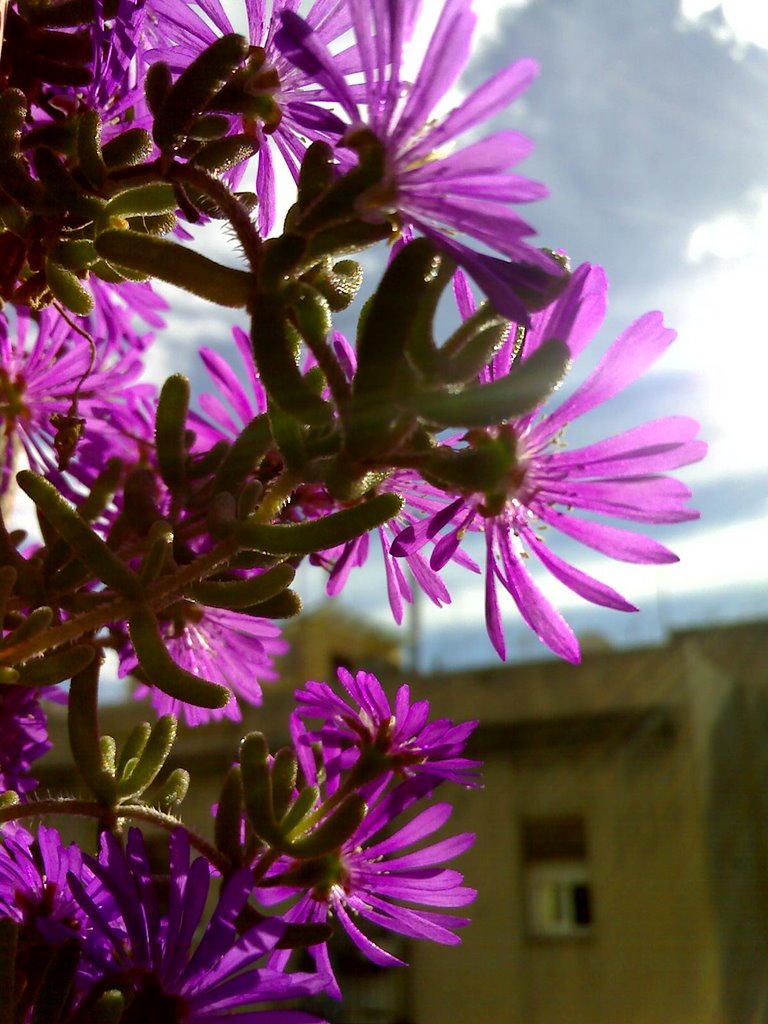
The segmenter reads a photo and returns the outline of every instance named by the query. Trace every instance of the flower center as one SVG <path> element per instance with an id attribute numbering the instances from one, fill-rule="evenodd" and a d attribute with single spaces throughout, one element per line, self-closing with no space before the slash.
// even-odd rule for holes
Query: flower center
<path id="1" fill-rule="evenodd" d="M 350 892 L 350 873 L 340 853 L 333 853 L 323 856 L 299 862 L 281 879 L 291 885 L 298 885 L 309 890 L 312 900 L 326 904 L 334 891 L 343 894 Z"/>
<path id="2" fill-rule="evenodd" d="M 151 975 L 144 975 L 129 1007 L 121 1019 L 121 1024 L 183 1024 L 187 1019 L 187 1003 L 179 996 L 166 994 L 155 977 Z"/>
<path id="3" fill-rule="evenodd" d="M 10 434 L 14 428 L 16 420 L 29 415 L 29 410 L 23 400 L 25 382 L 21 374 L 12 380 L 6 369 L 0 367 L 0 412 L 5 422 L 6 433 Z"/>
<path id="4" fill-rule="evenodd" d="M 500 515 L 507 509 L 512 509 L 521 499 L 528 483 L 530 463 L 524 456 L 520 457 L 519 438 L 512 424 L 507 423 L 495 428 L 492 432 L 484 433 L 484 437 L 492 437 L 496 444 L 501 444 L 506 452 L 506 466 L 494 485 L 485 492 L 484 497 L 477 507 L 481 515 L 488 518 Z"/>

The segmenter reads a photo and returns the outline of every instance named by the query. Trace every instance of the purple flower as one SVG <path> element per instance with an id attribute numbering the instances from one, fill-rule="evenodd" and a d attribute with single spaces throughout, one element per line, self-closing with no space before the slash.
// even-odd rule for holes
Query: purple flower
<path id="1" fill-rule="evenodd" d="M 475 279 L 501 314 L 525 320 L 525 301 L 545 292 L 561 272 L 551 259 L 525 241 L 534 231 L 509 205 L 544 198 L 544 186 L 508 172 L 530 152 L 531 143 L 515 131 L 501 131 L 446 155 L 447 146 L 506 108 L 528 87 L 538 69 L 534 61 L 522 60 L 508 67 L 477 89 L 447 116 L 434 120 L 434 108 L 456 82 L 468 59 L 476 19 L 467 0 L 446 0 L 413 84 L 402 79 L 403 52 L 414 24 L 413 5 L 406 0 L 347 0 L 365 81 L 353 91 L 321 36 L 292 11 L 282 12 L 283 27 L 275 40 L 287 58 L 325 87 L 342 107 L 350 126 L 340 145 L 353 147 L 363 140 L 360 129 L 371 130 L 385 150 L 384 178 L 358 200 L 360 216 L 377 220 L 394 217 L 429 236 Z M 452 237 L 460 232 L 502 255 L 503 259 L 476 252 Z"/>
<path id="2" fill-rule="evenodd" d="M 142 697 L 151 692 L 153 705 L 159 715 L 170 713 L 178 717 L 183 713 L 187 725 L 194 726 L 225 718 L 240 722 L 242 717 L 237 697 L 257 707 L 262 703 L 261 681 L 271 681 L 277 678 L 273 659 L 287 650 L 287 643 L 280 639 L 280 628 L 270 620 L 230 610 L 206 607 L 191 601 L 179 601 L 161 622 L 169 655 L 183 668 L 197 676 L 228 687 L 233 693 L 226 707 L 215 709 L 202 708 L 173 698 L 157 688 L 139 687 L 135 696 Z M 121 655 L 120 674 L 124 675 L 136 668 L 137 660 L 131 648 L 125 648 Z"/>
<path id="3" fill-rule="evenodd" d="M 369 798 L 369 812 L 361 824 L 337 852 L 313 861 L 295 861 L 283 857 L 275 866 L 265 883 L 271 888 L 258 888 L 259 899 L 280 901 L 305 890 L 285 916 L 286 922 L 321 923 L 336 919 L 357 947 L 372 962 L 385 967 L 404 965 L 402 961 L 378 945 L 358 926 L 361 919 L 399 935 L 453 945 L 461 942 L 454 930 L 467 924 L 468 919 L 442 913 L 443 909 L 464 906 L 473 900 L 477 891 L 463 885 L 463 875 L 441 865 L 465 852 L 474 843 L 474 834 L 465 833 L 431 843 L 431 838 L 448 820 L 453 810 L 448 803 L 440 803 L 427 807 L 406 823 L 398 823 L 393 832 L 393 823 L 425 793 L 422 780 L 411 780 L 382 795 L 385 782 Z M 328 979 L 330 994 L 341 997 L 325 944 L 309 948 L 322 975 Z M 270 961 L 274 967 L 285 967 L 290 951 L 274 953 Z"/>
<path id="4" fill-rule="evenodd" d="M 119 351 L 130 350 L 139 353 L 144 353 L 155 337 L 150 333 L 139 334 L 134 327 L 135 317 L 139 318 L 152 328 L 162 330 L 166 325 L 161 313 L 169 308 L 168 302 L 154 291 L 150 283 L 126 281 L 118 284 L 108 284 L 92 274 L 88 281 L 88 286 L 93 295 L 95 304 L 93 312 L 79 322 L 97 339 L 108 339 Z"/>
<path id="5" fill-rule="evenodd" d="M 295 0 L 245 0 L 250 42 L 259 51 L 259 60 L 254 62 L 244 89 L 253 99 L 253 111 L 243 113 L 240 130 L 252 135 L 259 146 L 256 162 L 255 190 L 259 198 L 258 227 L 264 236 L 270 232 L 274 223 L 276 191 L 275 166 L 276 158 L 288 168 L 295 180 L 309 140 L 335 140 L 344 128 L 343 123 L 323 105 L 333 98 L 322 85 L 287 60 L 274 44 L 281 12 L 296 7 Z M 158 20 L 156 46 L 151 58 L 165 60 L 174 71 L 181 71 L 218 37 L 236 31 L 219 0 L 209 0 L 201 6 L 202 14 L 186 3 L 153 0 L 150 6 Z M 324 44 L 333 47 L 350 28 L 350 15 L 340 0 L 315 0 L 305 17 Z M 344 74 L 360 70 L 354 49 L 335 54 L 337 68 Z M 229 177 L 233 184 L 241 181 L 244 165 L 240 165 Z"/>
<path id="6" fill-rule="evenodd" d="M 361 671 L 353 675 L 343 668 L 339 668 L 338 678 L 346 693 L 341 697 L 325 682 L 308 681 L 303 690 L 296 690 L 296 713 L 303 719 L 319 720 L 320 729 L 310 730 L 302 739 L 306 742 L 320 741 L 344 752 L 341 759 L 345 768 L 364 763 L 374 771 L 394 771 L 405 777 L 418 777 L 452 781 L 465 786 L 477 786 L 480 763 L 459 756 L 478 722 L 472 721 L 456 725 L 447 719 L 429 721 L 430 706 L 427 700 L 411 701 L 409 685 L 398 688 L 393 707 L 380 683 L 372 673 Z"/>
<path id="7" fill-rule="evenodd" d="M 232 443 L 252 419 L 267 409 L 266 393 L 253 361 L 250 338 L 242 328 L 234 326 L 232 333 L 240 358 L 237 371 L 218 353 L 206 347 L 200 348 L 199 355 L 217 392 L 200 394 L 199 403 L 206 417 L 193 412 L 190 418 L 197 436 L 197 443 L 205 450 L 222 440 Z"/>
<path id="8" fill-rule="evenodd" d="M 393 616 L 397 624 L 401 624 L 403 617 L 403 602 L 413 602 L 412 586 L 398 561 L 391 553 L 392 543 L 400 531 L 444 506 L 444 495 L 421 478 L 417 472 L 406 469 L 398 469 L 378 485 L 378 493 L 393 492 L 404 498 L 404 505 L 396 517 L 377 528 L 385 572 L 388 599 Z M 327 594 L 334 596 L 342 591 L 352 570 L 366 564 L 370 551 L 370 534 L 365 534 L 343 545 L 310 555 L 310 562 L 328 570 Z M 444 582 L 420 550 L 414 549 L 406 552 L 405 559 L 413 580 L 427 597 L 438 607 L 451 603 L 451 596 Z M 474 572 L 480 572 L 479 568 L 465 552 L 457 550 L 453 557 L 455 561 Z"/>
<path id="9" fill-rule="evenodd" d="M 48 738 L 46 717 L 40 704 L 39 694 L 33 687 L 5 685 L 0 688 L 0 791 L 14 790 L 22 795 L 37 786 L 37 781 L 29 775 L 31 764 L 51 748 Z"/>
<path id="10" fill-rule="evenodd" d="M 0 917 L 9 919 L 19 925 L 15 967 L 17 980 L 14 1021 L 32 1021 L 39 984 L 55 954 L 56 948 L 71 938 L 79 939 L 86 922 L 83 913 L 71 894 L 68 879 L 70 871 L 81 877 L 83 872 L 81 853 L 75 845 L 64 847 L 57 830 L 40 825 L 35 836 L 16 822 L 6 822 L 0 829 Z"/>
<path id="11" fill-rule="evenodd" d="M 66 468 L 72 459 L 76 476 L 76 452 L 82 435 L 92 429 L 94 420 L 108 421 L 122 410 L 129 396 L 144 395 L 153 388 L 135 383 L 143 368 L 139 354 L 129 347 L 121 352 L 116 336 L 108 334 L 95 341 L 93 347 L 70 327 L 66 320 L 49 309 L 39 312 L 33 334 L 30 317 L 19 313 L 12 330 L 6 318 L 0 318 L 0 428 L 8 439 L 0 468 L 0 495 L 9 488 L 19 448 L 23 449 L 32 468 L 66 487 L 58 468 Z M 86 479 L 103 467 L 103 462 L 85 473 Z"/>
<path id="12" fill-rule="evenodd" d="M 403 531 L 392 546 L 393 555 L 401 556 L 439 537 L 430 561 L 433 568 L 440 568 L 460 544 L 467 530 L 482 530 L 486 543 L 486 620 L 490 638 L 502 659 L 506 653 L 497 592 L 499 582 L 513 599 L 526 623 L 558 655 L 576 663 L 580 648 L 570 627 L 537 587 L 525 564 L 532 553 L 552 575 L 588 602 L 618 610 L 633 611 L 637 609 L 614 590 L 565 561 L 545 544 L 540 530 L 548 526 L 612 558 L 632 563 L 661 564 L 678 560 L 674 554 L 654 539 L 573 513 L 582 511 L 642 523 L 674 523 L 698 518 L 698 513 L 686 507 L 690 489 L 663 473 L 702 459 L 707 445 L 695 439 L 699 424 L 687 417 L 675 416 L 659 419 L 582 448 L 570 450 L 562 446 L 562 433 L 567 424 L 623 391 L 649 368 L 674 340 L 675 333 L 663 325 L 661 313 L 648 313 L 624 331 L 586 380 L 559 407 L 550 412 L 535 411 L 489 431 L 513 450 L 516 458 L 504 493 L 490 501 L 485 494 L 459 495 L 435 515 Z M 604 318 L 607 285 L 601 268 L 584 265 L 575 272 L 565 292 L 549 308 L 534 316 L 524 340 L 523 363 L 549 337 L 566 341 L 574 359 L 589 342 Z M 494 357 L 481 378 L 488 381 L 514 372 L 513 330 L 510 340 Z M 465 316 L 471 309 L 467 285 L 459 278 L 458 293 Z"/>
<path id="13" fill-rule="evenodd" d="M 71 934 L 71 930 L 79 931 L 84 920 L 81 910 L 71 896 L 67 878 L 69 872 L 81 875 L 81 853 L 73 843 L 65 848 L 56 829 L 40 825 L 36 837 L 16 823 L 7 823 L 0 832 L 0 915 L 13 920 L 22 926 L 32 928 L 38 936 L 51 943 L 61 942 Z"/>
<path id="14" fill-rule="evenodd" d="M 98 16 L 93 19 L 93 81 L 84 100 L 87 105 L 99 111 L 103 120 L 105 141 L 127 127 L 151 127 L 152 118 L 147 105 L 144 88 L 144 75 L 147 67 L 144 62 L 146 5 L 142 0 L 118 0 L 114 19 L 109 21 L 102 16 L 103 0 L 95 0 L 95 9 Z"/>
<path id="15" fill-rule="evenodd" d="M 101 891 L 87 890 L 75 876 L 70 874 L 70 887 L 89 924 L 84 945 L 84 974 L 97 994 L 111 987 L 131 998 L 130 1021 L 154 1019 L 183 1024 L 221 1024 L 232 1019 L 253 1024 L 323 1024 L 316 1015 L 293 1010 L 265 1008 L 261 1005 L 296 999 L 320 991 L 324 982 L 315 975 L 291 974 L 256 964 L 274 949 L 286 926 L 278 919 L 264 920 L 239 934 L 236 919 L 247 903 L 252 887 L 251 871 L 242 868 L 226 881 L 208 922 L 200 932 L 213 869 L 202 856 L 191 862 L 187 835 L 181 828 L 172 834 L 169 846 L 169 887 L 167 911 L 161 911 L 161 897 L 154 884 L 141 833 L 131 829 L 125 853 L 112 835 L 104 833 L 98 861 L 90 857 L 84 858 L 101 885 Z M 87 990 L 79 1006 L 88 1006 Z"/>

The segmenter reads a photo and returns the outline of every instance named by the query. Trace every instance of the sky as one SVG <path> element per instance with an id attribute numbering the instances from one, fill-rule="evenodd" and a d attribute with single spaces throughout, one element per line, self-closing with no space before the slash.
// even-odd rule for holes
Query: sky
<path id="1" fill-rule="evenodd" d="M 540 62 L 540 75 L 523 99 L 486 129 L 513 127 L 532 137 L 536 149 L 519 170 L 547 185 L 550 197 L 524 209 L 543 245 L 567 250 L 574 266 L 586 260 L 604 265 L 611 283 L 609 314 L 585 364 L 594 362 L 623 328 L 649 309 L 661 309 L 679 338 L 653 372 L 590 417 L 570 439 L 584 444 L 659 416 L 677 413 L 697 416 L 711 451 L 706 461 L 677 473 L 693 490 L 700 521 L 656 530 L 654 535 L 681 556 L 676 566 L 636 567 L 616 563 L 566 542 L 558 550 L 617 589 L 642 609 L 629 616 L 588 606 L 542 574 L 540 584 L 580 634 L 598 634 L 614 646 L 661 642 L 670 630 L 763 617 L 768 614 L 768 473 L 759 430 L 765 420 L 768 340 L 762 299 L 768 285 L 768 6 L 753 0 L 643 0 L 627 5 L 604 0 L 474 0 L 478 21 L 473 59 L 451 98 L 454 102 L 507 63 L 529 56 Z M 449 576 L 453 605 L 439 610 L 422 600 L 417 611 L 417 660 L 422 668 L 494 663 L 483 625 L 483 580 L 461 571 Z M 185 366 L 198 387 L 203 382 L 189 356 L 195 343 L 227 351 L 229 324 L 238 318 L 197 304 L 172 288 L 161 289 L 172 302 L 170 342 L 152 364 L 155 374 Z M 391 623 L 379 564 L 354 576 L 341 599 L 345 606 L 385 624 Z M 522 625 L 510 600 L 505 613 L 509 658 L 527 660 L 548 655 L 538 640 Z M 303 577 L 304 599 L 310 608 L 324 602 L 324 578 L 316 571 Z M 374 281 L 382 263 L 376 254 L 363 261 L 370 281 Z M 215 238 L 217 256 L 235 262 L 225 239 Z"/>

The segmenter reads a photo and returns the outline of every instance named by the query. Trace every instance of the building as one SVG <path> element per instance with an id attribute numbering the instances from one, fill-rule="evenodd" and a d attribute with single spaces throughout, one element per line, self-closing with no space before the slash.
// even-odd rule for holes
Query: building
<path id="1" fill-rule="evenodd" d="M 541 663 L 425 679 L 425 688 L 449 717 L 479 717 L 476 751 L 486 760 L 484 793 L 462 798 L 453 824 L 479 832 L 476 845 L 464 859 L 465 874 L 480 890 L 462 948 L 448 950 L 420 947 L 414 951 L 413 1024 L 470 1021 L 497 1024 L 757 1024 L 768 1020 L 768 634 L 763 623 L 675 634 L 663 648 L 588 654 L 578 669 L 562 663 Z"/>

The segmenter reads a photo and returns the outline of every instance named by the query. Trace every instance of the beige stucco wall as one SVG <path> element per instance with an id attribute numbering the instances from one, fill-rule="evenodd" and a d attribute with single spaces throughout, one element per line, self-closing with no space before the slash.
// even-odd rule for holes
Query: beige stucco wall
<path id="1" fill-rule="evenodd" d="M 677 741 L 643 752 L 643 738 L 628 738 L 615 748 L 588 749 L 565 758 L 552 751 L 520 759 L 493 756 L 486 769 L 484 794 L 463 801 L 452 824 L 479 831 L 476 847 L 463 859 L 467 877 L 481 889 L 462 949 L 446 951 L 423 945 L 414 951 L 416 985 L 414 1022 L 425 1024 L 481 1021 L 485 1024 L 705 1024 L 719 1022 L 719 990 L 714 923 L 708 901 L 700 817 L 692 799 L 691 762 Z M 592 935 L 583 938 L 535 939 L 526 938 L 518 829 L 521 817 L 583 813 L 587 830 L 595 919 Z"/>

